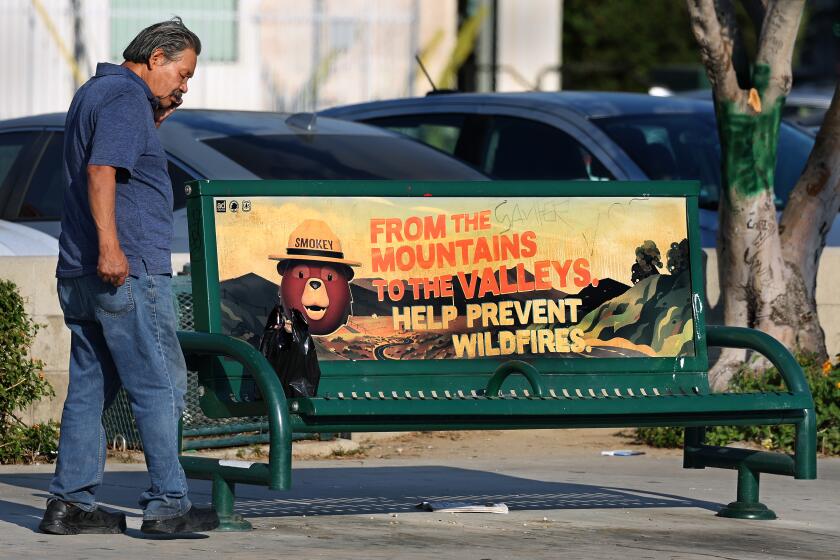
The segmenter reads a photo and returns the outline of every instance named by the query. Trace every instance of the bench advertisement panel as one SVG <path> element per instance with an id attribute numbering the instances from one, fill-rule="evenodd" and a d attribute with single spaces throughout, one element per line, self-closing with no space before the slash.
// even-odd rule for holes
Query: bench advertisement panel
<path id="1" fill-rule="evenodd" d="M 316 197 L 268 196 L 246 198 L 214 198 L 214 209 L 223 330 L 257 345 L 268 315 L 277 302 L 303 312 L 315 341 L 319 360 L 418 360 L 499 357 L 678 357 L 695 355 L 685 199 L 680 197 L 471 198 L 467 197 Z"/>

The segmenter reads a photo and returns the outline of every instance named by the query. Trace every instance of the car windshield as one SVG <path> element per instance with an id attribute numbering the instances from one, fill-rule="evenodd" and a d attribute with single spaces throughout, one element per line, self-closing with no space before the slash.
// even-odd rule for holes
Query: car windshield
<path id="1" fill-rule="evenodd" d="M 696 113 L 692 114 L 637 115 L 626 117 L 601 118 L 593 121 L 612 138 L 651 180 L 684 179 L 701 181 L 700 207 L 716 209 L 720 195 L 721 175 L 720 148 L 713 114 Z M 803 170 L 814 142 L 814 138 L 783 122 L 780 131 L 775 179 L 776 206 L 782 208 Z"/>
<path id="2" fill-rule="evenodd" d="M 414 180 L 483 180 L 485 176 L 451 157 L 411 140 L 396 136 L 315 134 L 311 135 L 236 135 L 202 140 L 207 145 L 263 179 L 391 179 Z"/>

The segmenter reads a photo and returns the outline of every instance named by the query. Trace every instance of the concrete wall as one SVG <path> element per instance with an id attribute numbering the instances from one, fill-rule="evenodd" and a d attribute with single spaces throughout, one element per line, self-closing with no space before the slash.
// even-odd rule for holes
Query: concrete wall
<path id="1" fill-rule="evenodd" d="M 59 420 L 63 402 L 67 392 L 70 333 L 65 326 L 57 295 L 55 275 L 57 260 L 56 256 L 34 257 L 16 257 L 2 256 L 0 260 L 0 278 L 10 280 L 16 284 L 23 299 L 28 313 L 42 327 L 37 334 L 32 350 L 32 355 L 44 362 L 44 374 L 55 390 L 56 396 L 51 399 L 46 399 L 26 411 L 22 416 L 23 421 L 30 423 L 41 422 L 50 418 Z"/>
<path id="2" fill-rule="evenodd" d="M 818 275 L 817 293 L 818 311 L 820 321 L 826 336 L 826 342 L 829 356 L 833 358 L 840 353 L 840 291 L 837 282 L 840 277 L 840 247 L 825 248 L 822 258 Z"/>
<path id="3" fill-rule="evenodd" d="M 817 282 L 817 293 L 818 313 L 826 338 L 828 353 L 832 357 L 840 353 L 840 291 L 835 283 L 840 276 L 840 247 L 826 247 L 821 258 Z M 718 272 L 715 252 L 706 250 L 707 262 L 706 269 L 708 304 L 712 307 L 707 312 L 707 322 L 713 324 L 722 324 L 722 312 L 719 306 L 720 293 L 717 278 Z"/>
<path id="4" fill-rule="evenodd" d="M 48 418 L 59 419 L 68 383 L 67 366 L 69 358 L 70 333 L 64 325 L 61 311 L 57 299 L 55 276 L 56 257 L 0 257 L 0 278 L 11 280 L 17 284 L 25 302 L 26 308 L 36 322 L 44 326 L 37 336 L 31 354 L 45 362 L 44 373 L 55 389 L 56 396 L 30 408 L 23 416 L 24 420 L 31 423 L 43 421 Z M 825 331 L 829 354 L 833 356 L 840 352 L 840 292 L 834 283 L 840 275 L 840 248 L 827 248 L 823 254 L 818 279 L 818 310 L 821 322 Z M 719 291 L 717 283 L 717 263 L 715 253 L 707 251 L 706 273 L 708 298 L 710 307 L 707 311 L 707 322 L 719 323 Z M 174 269 L 179 271 L 187 255 L 178 255 L 173 258 Z"/>
<path id="5" fill-rule="evenodd" d="M 18 287 L 28 313 L 41 328 L 36 336 L 31 355 L 44 362 L 44 374 L 55 390 L 55 397 L 43 400 L 25 411 L 21 417 L 25 422 L 32 423 L 42 422 L 48 419 L 60 419 L 63 402 L 67 392 L 70 337 L 70 332 L 64 324 L 63 316 L 58 300 L 55 275 L 57 256 L 22 257 L 0 256 L 0 278 L 13 281 Z M 189 260 L 189 254 L 173 254 L 172 259 L 173 271 L 180 271 Z"/>

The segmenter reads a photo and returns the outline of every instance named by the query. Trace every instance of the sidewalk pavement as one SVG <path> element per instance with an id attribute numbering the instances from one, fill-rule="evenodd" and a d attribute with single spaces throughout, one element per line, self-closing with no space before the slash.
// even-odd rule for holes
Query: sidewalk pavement
<path id="1" fill-rule="evenodd" d="M 139 532 L 141 516 L 135 500 L 148 481 L 142 465 L 109 464 L 100 498 L 104 505 L 127 513 L 129 530 L 126 535 L 49 536 L 35 532 L 43 511 L 52 465 L 0 467 L 0 559 L 107 559 L 134 560 L 216 558 L 228 560 L 293 558 L 426 559 L 572 559 L 633 558 L 840 559 L 840 458 L 819 461 L 819 481 L 796 481 L 788 477 L 762 476 L 761 499 L 781 517 L 774 521 L 746 521 L 717 518 L 714 513 L 734 498 L 736 472 L 716 469 L 683 470 L 680 459 L 670 456 L 603 457 L 590 452 L 536 461 L 527 457 L 501 457 L 494 459 L 296 461 L 291 492 L 274 492 L 258 486 L 238 485 L 237 510 L 255 525 L 249 533 L 212 533 L 181 538 L 148 538 Z M 419 512 L 413 505 L 428 500 L 504 501 L 512 511 L 508 514 L 458 514 Z M 210 486 L 205 481 L 190 481 L 191 495 L 196 503 L 210 503 Z"/>

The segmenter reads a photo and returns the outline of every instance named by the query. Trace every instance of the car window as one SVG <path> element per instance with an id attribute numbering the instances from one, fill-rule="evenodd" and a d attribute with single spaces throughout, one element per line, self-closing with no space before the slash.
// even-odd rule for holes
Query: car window
<path id="1" fill-rule="evenodd" d="M 57 132 L 52 134 L 45 150 L 36 167 L 29 187 L 18 215 L 19 219 L 60 219 L 63 201 L 63 171 L 62 167 L 63 149 L 63 133 Z M 175 210 L 184 208 L 186 203 L 186 195 L 183 187 L 185 182 L 195 179 L 192 175 L 173 162 L 168 161 L 168 170 L 173 188 Z"/>
<path id="2" fill-rule="evenodd" d="M 775 174 L 775 188 L 777 201 L 784 207 L 792 190 L 796 185 L 806 165 L 815 141 L 814 137 L 785 123 L 781 124 L 777 154 L 781 154 L 777 159 Z"/>
<path id="3" fill-rule="evenodd" d="M 178 210 L 184 208 L 186 204 L 186 195 L 184 187 L 185 183 L 198 178 L 193 176 L 169 159 L 168 164 L 168 171 L 173 189 L 174 201 L 174 210 Z"/>
<path id="4" fill-rule="evenodd" d="M 14 132 L 10 133 L 0 134 L 0 184 L 1 186 L 9 175 L 13 166 L 19 155 L 23 152 L 23 148 L 28 144 L 34 134 L 26 132 Z"/>
<path id="5" fill-rule="evenodd" d="M 701 208 L 716 209 L 720 196 L 721 174 L 720 149 L 717 130 L 713 114 L 701 114 L 679 115 L 648 115 L 598 119 L 594 120 L 625 152 L 651 180 L 684 179 L 699 180 L 701 185 L 700 200 Z M 782 122 L 778 150 L 784 157 L 777 158 L 776 173 L 776 205 L 781 208 L 802 172 L 813 144 L 813 138 Z"/>
<path id="6" fill-rule="evenodd" d="M 480 173 L 455 159 L 412 140 L 395 135 L 382 136 L 374 135 L 287 134 L 283 135 L 238 135 L 201 140 L 207 145 L 263 179 L 397 179 L 420 180 L 479 180 L 486 179 Z"/>
<path id="7" fill-rule="evenodd" d="M 19 211 L 18 218 L 23 219 L 60 219 L 63 203 L 63 140 L 64 134 L 56 132 L 52 134 L 41 157 L 38 161 Z"/>
<path id="8" fill-rule="evenodd" d="M 364 122 L 400 133 L 434 147 L 451 155 L 455 153 L 458 141 L 465 124 L 465 116 L 457 114 L 422 114 L 420 115 L 404 115 L 370 119 L 366 119 Z"/>
<path id="9" fill-rule="evenodd" d="M 788 99 L 782 109 L 782 115 L 783 119 L 793 122 L 801 126 L 812 126 L 819 127 L 824 120 L 827 109 L 826 107 L 815 106 L 806 103 L 802 104 L 793 103 Z"/>
<path id="10" fill-rule="evenodd" d="M 612 174 L 577 140 L 558 128 L 532 120 L 512 117 L 490 116 L 486 130 L 482 168 L 487 174 L 499 179 L 612 180 Z"/>

